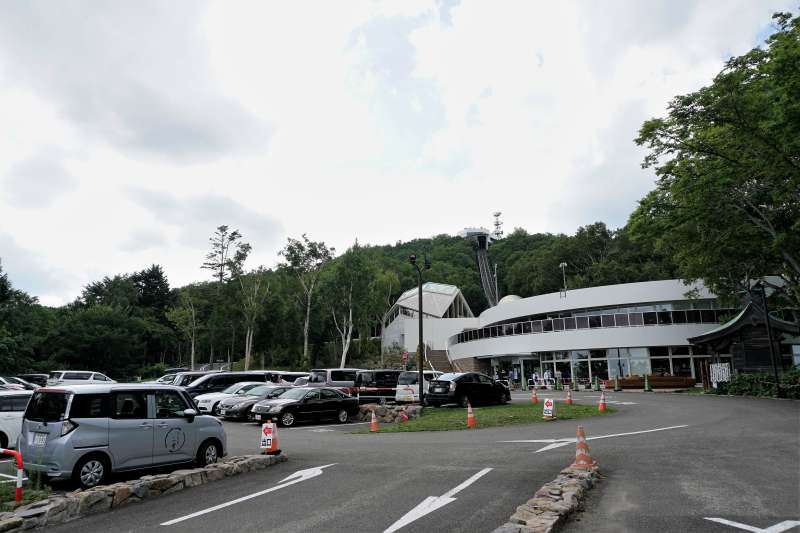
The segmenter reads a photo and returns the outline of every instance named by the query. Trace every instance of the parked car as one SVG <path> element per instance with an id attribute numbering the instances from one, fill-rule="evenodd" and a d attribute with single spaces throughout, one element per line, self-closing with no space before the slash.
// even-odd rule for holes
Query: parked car
<path id="1" fill-rule="evenodd" d="M 275 398 L 291 388 L 291 386 L 268 384 L 263 384 L 249 390 L 243 394 L 230 397 L 220 402 L 219 409 L 219 415 L 226 419 L 246 420 L 250 418 L 251 410 L 256 403 L 262 400 Z"/>
<path id="2" fill-rule="evenodd" d="M 196 380 L 207 375 L 214 373 L 219 373 L 219 371 L 185 371 L 176 373 L 175 376 L 171 382 L 162 381 L 162 384 L 168 384 L 183 387 L 187 387 Z M 165 376 L 159 379 L 166 378 L 166 374 Z"/>
<path id="3" fill-rule="evenodd" d="M 438 406 L 448 403 L 456 403 L 462 407 L 466 407 L 468 402 L 472 404 L 482 404 L 496 403 L 501 404 L 510 401 L 511 397 L 509 389 L 488 376 L 480 373 L 446 373 L 431 381 L 429 386 L 429 390 L 425 398 L 427 405 Z"/>
<path id="4" fill-rule="evenodd" d="M 72 479 L 84 489 L 104 483 L 112 472 L 135 470 L 159 466 L 194 462 L 202 466 L 216 462 L 226 451 L 226 435 L 221 422 L 214 417 L 198 414 L 187 394 L 178 387 L 150 384 L 107 384 L 89 386 L 43 387 L 34 392 L 23 417 L 21 433 L 18 440 L 26 472 L 39 472 L 51 479 Z"/>
<path id="5" fill-rule="evenodd" d="M 245 394 L 249 390 L 257 386 L 265 384 L 261 382 L 240 382 L 231 385 L 222 392 L 201 394 L 195 397 L 194 400 L 200 413 L 217 415 L 220 402 L 232 396 Z"/>
<path id="6" fill-rule="evenodd" d="M 340 388 L 345 392 L 352 395 L 357 394 L 357 389 L 355 383 L 357 372 L 362 369 L 350 368 L 333 368 L 331 369 L 314 369 L 310 371 L 308 379 L 308 386 L 324 386 Z"/>
<path id="7" fill-rule="evenodd" d="M 16 448 L 22 424 L 22 418 L 30 398 L 33 393 L 29 390 L 21 390 L 17 391 L 8 390 L 4 391 L 0 391 L 0 448 Z"/>
<path id="8" fill-rule="evenodd" d="M 308 377 L 302 377 L 295 379 L 292 385 L 296 387 L 300 386 L 304 386 L 308 385 L 309 379 Z"/>
<path id="9" fill-rule="evenodd" d="M 34 390 L 40 387 L 38 385 L 34 384 L 27 381 L 19 377 L 15 376 L 7 376 L 9 377 L 4 377 L 5 381 L 11 384 L 17 384 L 21 386 L 26 390 Z"/>
<path id="10" fill-rule="evenodd" d="M 61 385 L 96 384 L 106 384 L 115 383 L 117 382 L 99 372 L 85 371 L 60 370 L 58 371 L 51 371 L 47 383 L 48 386 Z"/>
<path id="11" fill-rule="evenodd" d="M 273 375 L 271 375 L 269 380 L 275 383 L 284 384 L 293 384 L 298 379 L 304 378 L 308 378 L 309 374 L 310 373 L 306 372 L 280 371 L 276 371 Z"/>
<path id="12" fill-rule="evenodd" d="M 249 371 L 247 372 L 218 372 L 201 377 L 189 384 L 185 389 L 193 398 L 201 394 L 220 392 L 224 390 L 233 384 L 246 381 L 251 382 L 255 381 L 263 383 L 267 382 L 269 374 L 267 371 Z"/>
<path id="13" fill-rule="evenodd" d="M 27 386 L 22 384 L 10 377 L 6 377 L 0 376 L 0 386 L 1 390 L 31 390 Z"/>
<path id="14" fill-rule="evenodd" d="M 388 370 L 380 369 L 378 370 L 362 370 L 358 371 L 356 376 L 355 385 L 360 403 L 378 403 L 382 404 L 395 399 L 399 376 L 404 372 L 400 370 Z"/>
<path id="15" fill-rule="evenodd" d="M 418 371 L 407 371 L 401 373 L 398 378 L 398 382 L 396 390 L 395 401 L 399 403 L 419 402 L 419 389 L 418 385 L 419 375 Z M 424 385 L 423 389 L 426 394 L 429 388 L 430 382 L 443 374 L 442 372 L 427 370 L 423 371 Z"/>
<path id="16" fill-rule="evenodd" d="M 359 411 L 358 399 L 350 396 L 338 389 L 330 387 L 293 387 L 286 391 L 277 398 L 260 401 L 253 409 L 254 419 L 258 421 L 257 414 L 262 421 L 268 418 L 276 420 L 283 426 L 289 427 L 295 425 L 298 421 L 332 419 L 345 424 L 348 419 Z"/>
<path id="17" fill-rule="evenodd" d="M 41 386 L 45 386 L 49 378 L 49 374 L 21 374 L 16 376 L 30 383 Z"/>

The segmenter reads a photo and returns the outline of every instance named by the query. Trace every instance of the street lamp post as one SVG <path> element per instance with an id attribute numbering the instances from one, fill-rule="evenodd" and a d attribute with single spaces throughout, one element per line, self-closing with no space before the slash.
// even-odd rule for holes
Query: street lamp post
<path id="1" fill-rule="evenodd" d="M 760 293 L 765 321 L 765 325 L 768 339 L 770 357 L 773 369 L 774 377 L 776 381 L 776 396 L 781 397 L 781 390 L 779 378 L 778 363 L 776 357 L 772 332 L 769 317 L 769 311 L 764 287 L 763 283 L 759 283 L 756 287 Z"/>
<path id="2" fill-rule="evenodd" d="M 424 354 L 423 331 L 423 306 L 422 283 L 422 274 L 423 270 L 429 270 L 431 266 L 430 260 L 425 255 L 422 267 L 417 263 L 417 258 L 416 254 L 409 255 L 409 262 L 416 268 L 418 275 L 418 353 L 418 378 L 419 400 L 421 405 L 424 405 L 424 367 L 423 360 Z"/>
<path id="3" fill-rule="evenodd" d="M 566 298 L 567 290 L 566 278 L 565 274 L 565 270 L 567 266 L 567 262 L 560 262 L 559 267 L 562 271 L 563 284 L 563 288 L 560 292 L 560 294 L 563 293 L 563 297 Z"/>

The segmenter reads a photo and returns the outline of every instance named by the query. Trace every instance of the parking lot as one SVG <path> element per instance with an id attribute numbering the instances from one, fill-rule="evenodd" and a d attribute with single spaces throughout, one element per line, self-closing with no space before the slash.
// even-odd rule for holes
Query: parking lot
<path id="1" fill-rule="evenodd" d="M 490 531 L 505 521 L 517 507 L 574 458 L 575 421 L 557 421 L 547 424 L 468 431 L 385 434 L 353 434 L 354 424 L 303 425 L 279 431 L 280 443 L 291 460 L 273 468 L 225 480 L 51 529 L 56 532 L 113 531 L 195 531 L 199 532 L 270 531 L 360 531 L 457 532 Z M 601 465 L 604 481 L 592 494 L 586 512 L 568 526 L 568 531 L 737 531 L 731 526 L 705 519 L 711 517 L 765 528 L 783 521 L 798 519 L 799 486 L 798 467 L 799 404 L 795 402 L 738 398 L 697 397 L 674 394 L 612 393 L 608 397 L 619 413 L 583 421 L 592 452 Z M 258 453 L 258 425 L 226 422 L 230 454 Z M 596 402 L 596 393 L 577 393 L 575 401 Z M 514 402 L 528 402 L 527 394 L 515 394 Z"/>

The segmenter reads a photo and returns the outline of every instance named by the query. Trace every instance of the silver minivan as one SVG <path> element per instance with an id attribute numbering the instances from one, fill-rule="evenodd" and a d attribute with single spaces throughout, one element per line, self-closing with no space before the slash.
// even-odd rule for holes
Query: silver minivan
<path id="1" fill-rule="evenodd" d="M 82 385 L 40 388 L 34 392 L 23 417 L 18 449 L 22 454 L 25 471 L 42 473 L 51 479 L 72 479 L 84 489 L 106 482 L 111 473 L 167 465 L 194 462 L 201 465 L 212 464 L 226 453 L 226 435 L 221 423 L 215 417 L 198 414 L 191 399 L 178 387 L 153 384 L 112 384 L 108 385 Z"/>

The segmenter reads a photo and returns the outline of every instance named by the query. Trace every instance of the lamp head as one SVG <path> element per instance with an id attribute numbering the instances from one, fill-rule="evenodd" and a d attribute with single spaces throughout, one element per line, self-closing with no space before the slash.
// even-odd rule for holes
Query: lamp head
<path id="1" fill-rule="evenodd" d="M 412 265 L 416 265 L 417 258 L 416 254 L 411 254 L 409 257 L 409 261 Z"/>

